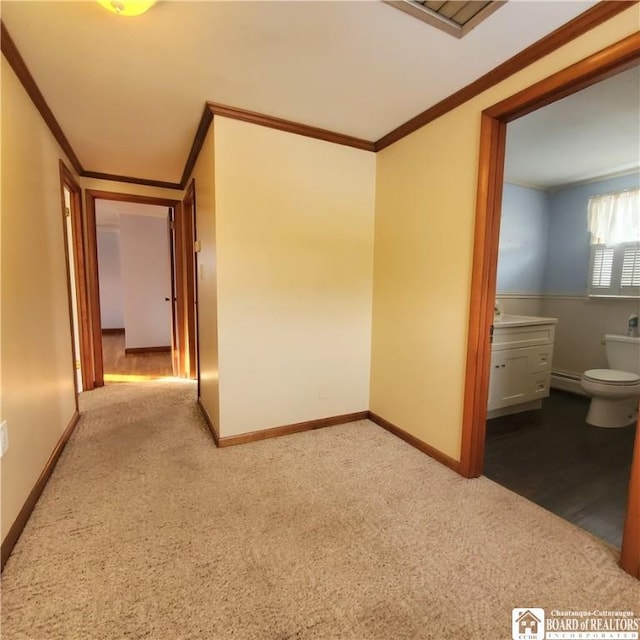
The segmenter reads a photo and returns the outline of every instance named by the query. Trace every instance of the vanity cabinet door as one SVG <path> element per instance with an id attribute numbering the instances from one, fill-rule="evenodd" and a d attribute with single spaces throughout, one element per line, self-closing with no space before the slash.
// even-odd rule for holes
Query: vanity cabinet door
<path id="1" fill-rule="evenodd" d="M 492 354 L 490 377 L 488 410 L 491 410 L 526 402 L 531 392 L 530 349 L 519 349 L 498 351 Z"/>
<path id="2" fill-rule="evenodd" d="M 554 332 L 555 328 L 553 324 L 528 326 L 498 326 L 494 329 L 487 412 L 510 407 L 515 407 L 497 413 L 501 415 L 519 411 L 517 405 L 536 402 L 549 395 Z"/>

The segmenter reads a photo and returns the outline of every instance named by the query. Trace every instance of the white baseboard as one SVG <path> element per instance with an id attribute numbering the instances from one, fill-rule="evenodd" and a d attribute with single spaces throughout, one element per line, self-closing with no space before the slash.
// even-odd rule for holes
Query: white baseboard
<path id="1" fill-rule="evenodd" d="M 550 384 L 551 388 L 569 392 L 584 396 L 588 396 L 587 395 L 582 388 L 580 382 L 581 377 L 580 375 L 567 372 L 552 371 Z"/>

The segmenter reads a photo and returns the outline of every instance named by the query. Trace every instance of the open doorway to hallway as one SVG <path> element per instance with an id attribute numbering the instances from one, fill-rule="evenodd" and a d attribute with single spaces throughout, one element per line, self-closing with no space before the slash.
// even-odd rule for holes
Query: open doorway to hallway
<path id="1" fill-rule="evenodd" d="M 165 206 L 139 203 L 98 199 L 95 204 L 98 271 L 104 376 L 105 382 L 121 382 L 160 378 L 174 375 L 172 351 L 174 347 L 173 332 L 174 323 L 172 274 L 171 225 L 174 212 Z"/>
<path id="2" fill-rule="evenodd" d="M 196 318 L 195 268 L 186 268 L 195 262 L 194 224 L 186 225 L 182 200 L 89 189 L 85 191 L 86 201 L 86 281 L 88 305 L 87 324 L 82 333 L 87 335 L 92 359 L 89 372 L 96 387 L 104 386 L 106 373 L 107 381 L 134 381 L 167 376 L 194 378 L 189 366 L 191 345 L 197 345 L 197 321 L 189 322 L 190 317 Z M 195 205 L 190 209 L 195 218 Z"/>

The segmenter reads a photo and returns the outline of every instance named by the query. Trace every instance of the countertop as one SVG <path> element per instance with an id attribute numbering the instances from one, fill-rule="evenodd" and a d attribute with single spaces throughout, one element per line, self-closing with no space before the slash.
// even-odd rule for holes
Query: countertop
<path id="1" fill-rule="evenodd" d="M 530 316 L 503 314 L 494 319 L 494 328 L 497 329 L 501 327 L 516 327 L 534 325 L 556 324 L 558 322 L 557 318 Z"/>

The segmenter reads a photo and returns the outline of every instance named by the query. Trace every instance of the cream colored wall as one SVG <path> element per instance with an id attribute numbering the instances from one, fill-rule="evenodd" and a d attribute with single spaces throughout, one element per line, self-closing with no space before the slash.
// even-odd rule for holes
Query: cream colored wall
<path id="1" fill-rule="evenodd" d="M 172 189 L 122 182 L 84 177 L 78 180 L 83 189 L 106 191 L 120 193 L 178 200 L 182 199 L 183 192 L 178 189 Z"/>
<path id="2" fill-rule="evenodd" d="M 11 69 L 3 57 L 2 62 L 2 169 L 1 311 L 2 315 L 2 419 L 8 422 L 9 448 L 2 460 L 2 536 L 3 540 L 36 482 L 56 444 L 75 413 L 74 371 L 72 364 L 72 344 L 68 300 L 60 184 L 58 160 L 63 154 Z"/>
<path id="3" fill-rule="evenodd" d="M 369 409 L 369 383 L 375 171 L 375 156 L 371 153 L 221 117 L 215 117 L 215 165 L 218 266 L 218 305 L 221 436 L 226 436 Z"/>
<path id="4" fill-rule="evenodd" d="M 464 382 L 475 211 L 475 202 L 481 110 L 637 31 L 640 17 L 638 4 L 633 7 L 377 154 L 377 178 L 371 393 L 371 410 L 456 460 L 460 458 Z"/>
<path id="5" fill-rule="evenodd" d="M 214 128 L 212 124 L 206 137 L 192 176 L 195 180 L 196 206 L 196 234 L 201 243 L 201 250 L 197 256 L 197 272 L 199 339 L 200 398 L 216 428 L 220 430 L 219 421 L 218 352 L 218 304 L 217 281 L 216 220 L 214 166 Z"/>

